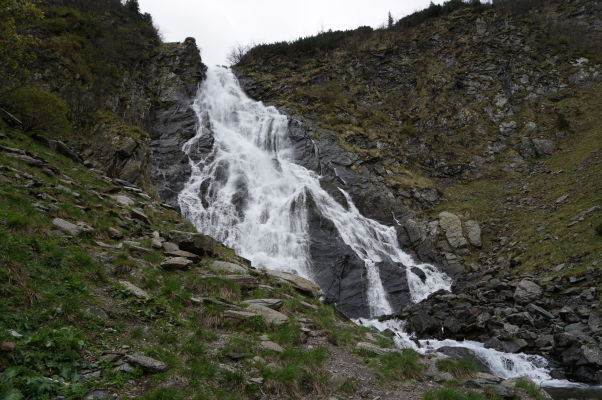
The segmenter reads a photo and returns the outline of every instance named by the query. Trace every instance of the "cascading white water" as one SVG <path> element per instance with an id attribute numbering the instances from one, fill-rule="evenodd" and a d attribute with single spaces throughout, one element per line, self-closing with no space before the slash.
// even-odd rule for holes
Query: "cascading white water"
<path id="1" fill-rule="evenodd" d="M 288 119 L 274 108 L 248 98 L 230 69 L 215 67 L 209 69 L 194 105 L 200 123 L 197 135 L 185 144 L 184 151 L 190 156 L 204 135 L 214 135 L 213 153 L 201 160 L 191 160 L 192 173 L 189 181 L 179 196 L 179 204 L 184 215 L 201 231 L 232 247 L 258 267 L 293 271 L 306 278 L 312 279 L 308 250 L 309 241 L 305 197 L 311 195 L 322 215 L 333 222 L 342 239 L 365 262 L 368 287 L 368 302 L 372 317 L 392 313 L 391 307 L 375 264 L 386 259 L 406 265 L 411 298 L 418 302 L 439 289 L 450 290 L 451 279 L 431 265 L 417 263 L 399 247 L 394 228 L 385 226 L 360 214 L 348 194 L 342 191 L 349 205 L 347 210 L 320 187 L 318 174 L 294 163 L 288 136 Z M 424 281 L 410 269 L 417 268 L 427 277 Z"/>
<path id="2" fill-rule="evenodd" d="M 381 261 L 388 260 L 405 265 L 412 300 L 417 303 L 439 289 L 450 290 L 451 279 L 430 264 L 418 264 L 399 247 L 394 229 L 362 216 L 347 193 L 341 190 L 349 205 L 346 209 L 320 187 L 318 174 L 294 163 L 288 135 L 288 119 L 273 107 L 268 107 L 247 97 L 229 69 L 217 67 L 209 69 L 194 105 L 199 121 L 198 133 L 186 143 L 183 150 L 189 155 L 192 172 L 191 177 L 178 198 L 182 212 L 201 231 L 232 247 L 258 267 L 291 271 L 311 280 L 312 272 L 309 262 L 309 240 L 306 205 L 307 196 L 311 195 L 321 214 L 333 222 L 341 238 L 365 262 L 368 287 L 368 301 L 372 317 L 392 313 L 376 264 Z M 390 329 L 396 333 L 396 342 L 402 348 L 412 348 L 422 352 L 435 350 L 443 346 L 466 347 L 476 352 L 490 367 L 494 373 L 502 377 L 529 376 L 540 381 L 550 379 L 543 357 L 500 353 L 475 342 L 425 340 L 416 342 L 403 330 L 403 321 L 395 320 L 382 322 L 372 319 L 358 319 L 358 323 L 381 330 Z M 207 135 L 213 135 L 214 143 L 212 152 L 199 160 L 194 156 L 196 148 Z M 412 271 L 412 267 L 422 271 L 424 280 Z"/>

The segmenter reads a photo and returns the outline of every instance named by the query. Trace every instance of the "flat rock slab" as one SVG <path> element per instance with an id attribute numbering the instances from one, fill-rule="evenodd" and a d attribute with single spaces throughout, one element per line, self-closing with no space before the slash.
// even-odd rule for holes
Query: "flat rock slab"
<path id="1" fill-rule="evenodd" d="M 294 274 L 286 272 L 273 270 L 265 270 L 266 274 L 269 276 L 292 285 L 296 289 L 304 294 L 317 298 L 322 297 L 322 292 L 318 285 L 306 279 Z"/>
<path id="2" fill-rule="evenodd" d="M 223 314 L 224 317 L 227 318 L 242 321 L 250 319 L 259 315 L 253 312 L 242 311 L 232 310 L 226 310 Z"/>
<path id="3" fill-rule="evenodd" d="M 55 218 L 52 222 L 54 226 L 63 232 L 71 236 L 76 236 L 85 231 L 84 227 L 77 225 L 67 221 L 60 218 Z"/>
<path id="4" fill-rule="evenodd" d="M 289 317 L 284 314 L 270 308 L 261 305 L 255 304 L 251 304 L 246 310 L 250 311 L 256 314 L 262 316 L 268 324 L 281 325 L 288 321 Z"/>
<path id="5" fill-rule="evenodd" d="M 122 206 L 132 206 L 137 203 L 132 199 L 130 197 L 123 195 L 112 195 L 111 198 L 116 201 L 116 203 L 120 204 Z"/>
<path id="6" fill-rule="evenodd" d="M 139 366 L 146 372 L 152 373 L 156 373 L 163 372 L 168 370 L 168 366 L 164 363 L 160 361 L 147 356 L 137 354 L 127 355 L 126 360 L 131 364 Z"/>
<path id="7" fill-rule="evenodd" d="M 164 251 L 165 254 L 170 256 L 187 258 L 193 260 L 198 260 L 200 257 L 198 255 L 182 250 L 175 250 L 171 251 Z"/>
<path id="8" fill-rule="evenodd" d="M 130 214 L 133 218 L 138 220 L 147 225 L 151 224 L 150 220 L 142 210 L 137 208 L 134 208 L 130 210 Z"/>
<path id="9" fill-rule="evenodd" d="M 150 295 L 147 292 L 126 280 L 119 280 L 118 282 L 129 292 L 135 297 L 141 299 L 147 300 L 150 299 Z"/>
<path id="10" fill-rule="evenodd" d="M 214 272 L 224 272 L 232 274 L 248 274 L 249 270 L 247 268 L 234 263 L 222 261 L 214 261 L 207 267 Z"/>
<path id="11" fill-rule="evenodd" d="M 383 348 L 371 343 L 364 342 L 360 342 L 355 345 L 356 350 L 364 351 L 370 353 L 378 355 L 384 355 L 388 353 L 394 352 L 397 350 L 393 349 Z"/>
<path id="12" fill-rule="evenodd" d="M 253 289 L 259 286 L 258 280 L 254 277 L 250 275 L 206 275 L 198 278 L 202 279 L 218 279 L 225 280 L 239 284 L 243 289 Z"/>
<path id="13" fill-rule="evenodd" d="M 259 346 L 261 350 L 270 351 L 278 353 L 283 353 L 284 349 L 278 344 L 272 341 L 262 341 Z"/>
<path id="14" fill-rule="evenodd" d="M 188 269 L 193 262 L 189 259 L 182 257 L 173 257 L 165 260 L 161 263 L 160 267 L 165 270 L 183 270 Z"/>
<path id="15" fill-rule="evenodd" d="M 252 300 L 247 300 L 240 302 L 243 304 L 250 305 L 254 304 L 270 308 L 274 310 L 278 310 L 282 307 L 283 303 L 283 299 L 250 299 Z"/>

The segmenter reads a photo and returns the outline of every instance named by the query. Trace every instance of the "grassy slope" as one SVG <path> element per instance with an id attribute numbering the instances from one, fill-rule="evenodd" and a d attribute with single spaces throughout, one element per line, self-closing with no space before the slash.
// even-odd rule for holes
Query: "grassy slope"
<path id="1" fill-rule="evenodd" d="M 119 205 L 107 194 L 116 187 L 106 178 L 40 145 L 22 133 L 1 129 L 0 145 L 20 149 L 45 160 L 55 173 L 28 164 L 0 150 L 0 334 L 0 398 L 50 399 L 59 394 L 71 399 L 80 398 L 91 389 L 102 389 L 117 393 L 123 398 L 184 399 L 295 398 L 332 395 L 345 397 L 358 386 L 353 378 L 333 386 L 325 364 L 333 363 L 327 347 L 334 346 L 350 354 L 358 341 L 372 341 L 378 346 L 393 347 L 391 337 L 366 335 L 367 330 L 340 319 L 332 307 L 302 296 L 290 287 L 257 272 L 251 272 L 264 285 L 250 290 L 220 277 L 207 279 L 205 266 L 213 259 L 204 259 L 188 271 L 164 271 L 157 267 L 165 256 L 150 246 L 151 231 L 194 230 L 191 226 L 174 212 L 160 207 L 157 202 L 122 189 L 120 193 L 132 197 L 151 219 L 151 227 L 145 227 L 130 218 L 130 207 Z M 382 377 L 369 383 L 376 390 L 409 390 L 416 395 L 434 387 L 432 383 L 415 385 L 423 369 L 420 358 L 410 352 L 401 357 L 359 353 L 353 362 L 368 365 Z M 259 316 L 236 326 L 223 317 L 226 305 L 191 301 L 192 297 L 213 299 L 234 305 L 246 298 L 284 298 L 283 312 L 290 317 L 289 322 L 279 327 L 269 325 Z M 110 354 L 141 352 L 166 363 L 170 368 L 167 372 L 146 375 L 138 366 L 128 372 L 118 372 Z M 74 238 L 64 236 L 53 228 L 51 221 L 55 217 L 87 223 L 92 229 Z M 107 232 L 111 227 L 121 230 L 127 240 L 134 240 L 147 250 L 141 253 L 132 248 L 114 249 L 101 246 L 98 242 L 116 245 Z M 150 300 L 139 300 L 117 282 L 125 279 L 149 292 Z M 263 350 L 259 346 L 263 334 L 284 348 L 282 355 Z M 231 250 L 221 248 L 219 259 L 237 260 Z M 309 327 L 318 337 L 308 336 L 303 327 Z M 263 384 L 252 382 L 250 378 L 264 378 Z M 23 336 L 13 337 L 11 329 Z"/>
<path id="2" fill-rule="evenodd" d="M 599 117 L 602 106 L 602 84 L 592 88 L 570 92 L 555 105 L 561 112 L 572 117 L 571 133 L 559 142 L 559 150 L 549 157 L 533 163 L 534 172 L 529 174 L 505 173 L 500 167 L 494 179 L 463 181 L 448 187 L 444 191 L 447 201 L 431 212 L 433 216 L 437 211 L 448 210 L 477 219 L 484 223 L 486 241 L 483 249 L 485 253 L 495 252 L 508 259 L 513 258 L 520 262 L 513 272 L 539 271 L 552 276 L 559 275 L 580 276 L 589 271 L 594 273 L 600 289 L 599 271 L 602 266 L 602 236 L 596 234 L 595 227 L 602 222 L 602 211 L 595 211 L 582 222 L 568 226 L 580 213 L 602 203 L 602 122 Z M 552 271 L 552 267 L 565 262 L 566 267 L 559 272 Z M 495 239 L 508 237 L 506 246 Z M 563 195 L 569 195 L 564 201 L 556 203 Z"/>

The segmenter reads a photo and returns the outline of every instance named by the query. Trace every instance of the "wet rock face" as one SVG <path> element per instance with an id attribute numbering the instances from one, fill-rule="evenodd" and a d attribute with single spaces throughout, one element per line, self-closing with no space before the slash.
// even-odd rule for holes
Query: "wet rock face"
<path id="1" fill-rule="evenodd" d="M 206 68 L 203 64 L 194 39 L 188 38 L 182 43 L 176 43 L 166 44 L 158 60 L 157 65 L 158 77 L 157 84 L 158 99 L 154 114 L 149 123 L 151 139 L 152 165 L 150 173 L 152 180 L 161 199 L 171 206 L 177 206 L 177 195 L 182 189 L 190 174 L 189 160 L 182 150 L 184 143 L 196 135 L 197 127 L 197 118 L 192 105 L 199 84 L 205 77 Z M 211 149 L 213 142 L 208 142 L 206 148 L 198 149 L 201 153 Z"/>

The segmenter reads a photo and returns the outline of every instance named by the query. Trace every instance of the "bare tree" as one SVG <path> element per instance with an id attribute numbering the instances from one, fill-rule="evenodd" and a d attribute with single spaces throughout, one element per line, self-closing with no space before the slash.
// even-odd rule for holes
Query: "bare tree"
<path id="1" fill-rule="evenodd" d="M 227 60 L 230 65 L 234 65 L 239 63 L 243 58 L 246 53 L 253 47 L 252 45 L 248 45 L 236 44 L 230 51 L 227 56 Z"/>

